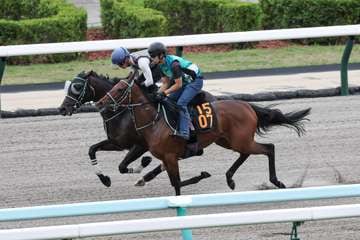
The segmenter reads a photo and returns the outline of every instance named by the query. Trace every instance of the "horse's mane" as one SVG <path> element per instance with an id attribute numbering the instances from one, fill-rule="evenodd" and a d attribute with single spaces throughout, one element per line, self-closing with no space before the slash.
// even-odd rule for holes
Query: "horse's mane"
<path id="1" fill-rule="evenodd" d="M 85 79 L 89 76 L 93 76 L 101 80 L 102 81 L 106 81 L 111 84 L 114 85 L 119 82 L 121 78 L 113 77 L 115 78 L 110 78 L 109 75 L 98 74 L 98 73 L 92 70 L 91 70 L 87 72 L 83 71 L 77 75 L 77 76 Z"/>

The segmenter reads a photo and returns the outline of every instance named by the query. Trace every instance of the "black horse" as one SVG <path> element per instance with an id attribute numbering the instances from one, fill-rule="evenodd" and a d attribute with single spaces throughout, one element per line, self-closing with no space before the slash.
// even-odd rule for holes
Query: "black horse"
<path id="1" fill-rule="evenodd" d="M 89 155 L 92 165 L 96 168 L 95 172 L 103 184 L 108 187 L 112 184 L 109 177 L 103 174 L 97 164 L 96 151 L 118 151 L 129 150 L 123 161 L 119 165 L 119 169 L 120 173 L 139 173 L 152 161 L 151 157 L 147 156 L 143 157 L 141 161 L 141 165 L 135 168 L 128 168 L 128 165 L 143 155 L 148 149 L 147 144 L 142 135 L 137 132 L 130 113 L 127 108 L 121 107 L 108 108 L 101 112 L 105 129 L 108 139 L 93 145 L 89 148 Z M 110 79 L 109 77 L 99 75 L 93 71 L 86 72 L 82 72 L 75 77 L 72 81 L 68 81 L 65 85 L 66 96 L 59 108 L 60 113 L 65 116 L 70 115 L 82 105 L 88 102 L 95 102 L 101 99 L 121 79 L 117 78 Z M 148 173 L 135 184 L 138 186 L 143 186 L 147 182 L 151 180 L 164 170 L 161 164 Z M 209 100 L 214 101 L 215 97 L 205 91 L 204 97 Z M 205 173 L 199 178 L 204 178 L 211 175 Z"/>

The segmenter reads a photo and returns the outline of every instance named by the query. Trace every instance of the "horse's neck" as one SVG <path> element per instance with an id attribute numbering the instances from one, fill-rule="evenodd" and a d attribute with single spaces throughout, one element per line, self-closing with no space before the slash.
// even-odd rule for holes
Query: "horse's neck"
<path id="1" fill-rule="evenodd" d="M 154 124 L 144 128 L 141 130 L 144 137 L 148 143 L 151 142 L 151 138 L 154 137 L 153 134 L 161 125 L 165 125 L 163 119 L 157 109 L 146 97 L 140 88 L 136 84 L 133 88 L 131 95 L 131 104 L 145 104 L 138 106 L 134 107 L 134 115 L 136 123 L 136 127 L 140 128 L 149 124 L 155 121 Z"/>
<path id="2" fill-rule="evenodd" d="M 91 87 L 94 89 L 95 93 L 95 95 L 93 101 L 95 101 L 95 102 L 99 100 L 106 95 L 106 93 L 112 89 L 113 86 L 114 85 L 109 82 L 105 80 L 98 78 L 92 78 L 90 82 Z"/>
<path id="3" fill-rule="evenodd" d="M 116 112 L 108 110 L 101 112 L 101 115 L 103 119 L 108 137 L 112 139 L 121 136 L 137 135 L 132 119 L 128 110 L 126 109 L 122 109 Z"/>

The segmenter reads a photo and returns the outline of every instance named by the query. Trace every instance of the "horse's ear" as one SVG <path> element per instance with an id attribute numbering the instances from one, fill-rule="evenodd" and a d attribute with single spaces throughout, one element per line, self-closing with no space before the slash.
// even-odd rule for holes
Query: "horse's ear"
<path id="1" fill-rule="evenodd" d="M 90 70 L 89 75 L 91 75 L 97 77 L 99 76 L 96 71 L 92 70 Z"/>
<path id="2" fill-rule="evenodd" d="M 76 76 L 81 77 L 82 77 L 86 74 L 84 70 L 82 71 Z"/>

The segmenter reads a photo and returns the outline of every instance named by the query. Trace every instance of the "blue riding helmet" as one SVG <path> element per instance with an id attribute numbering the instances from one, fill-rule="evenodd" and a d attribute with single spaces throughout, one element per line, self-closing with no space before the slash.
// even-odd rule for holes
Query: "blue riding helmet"
<path id="1" fill-rule="evenodd" d="M 130 55 L 129 51 L 125 48 L 123 47 L 119 47 L 121 48 L 116 48 L 112 53 L 111 58 L 112 64 L 117 65 L 122 65 L 127 57 L 131 56 Z"/>

